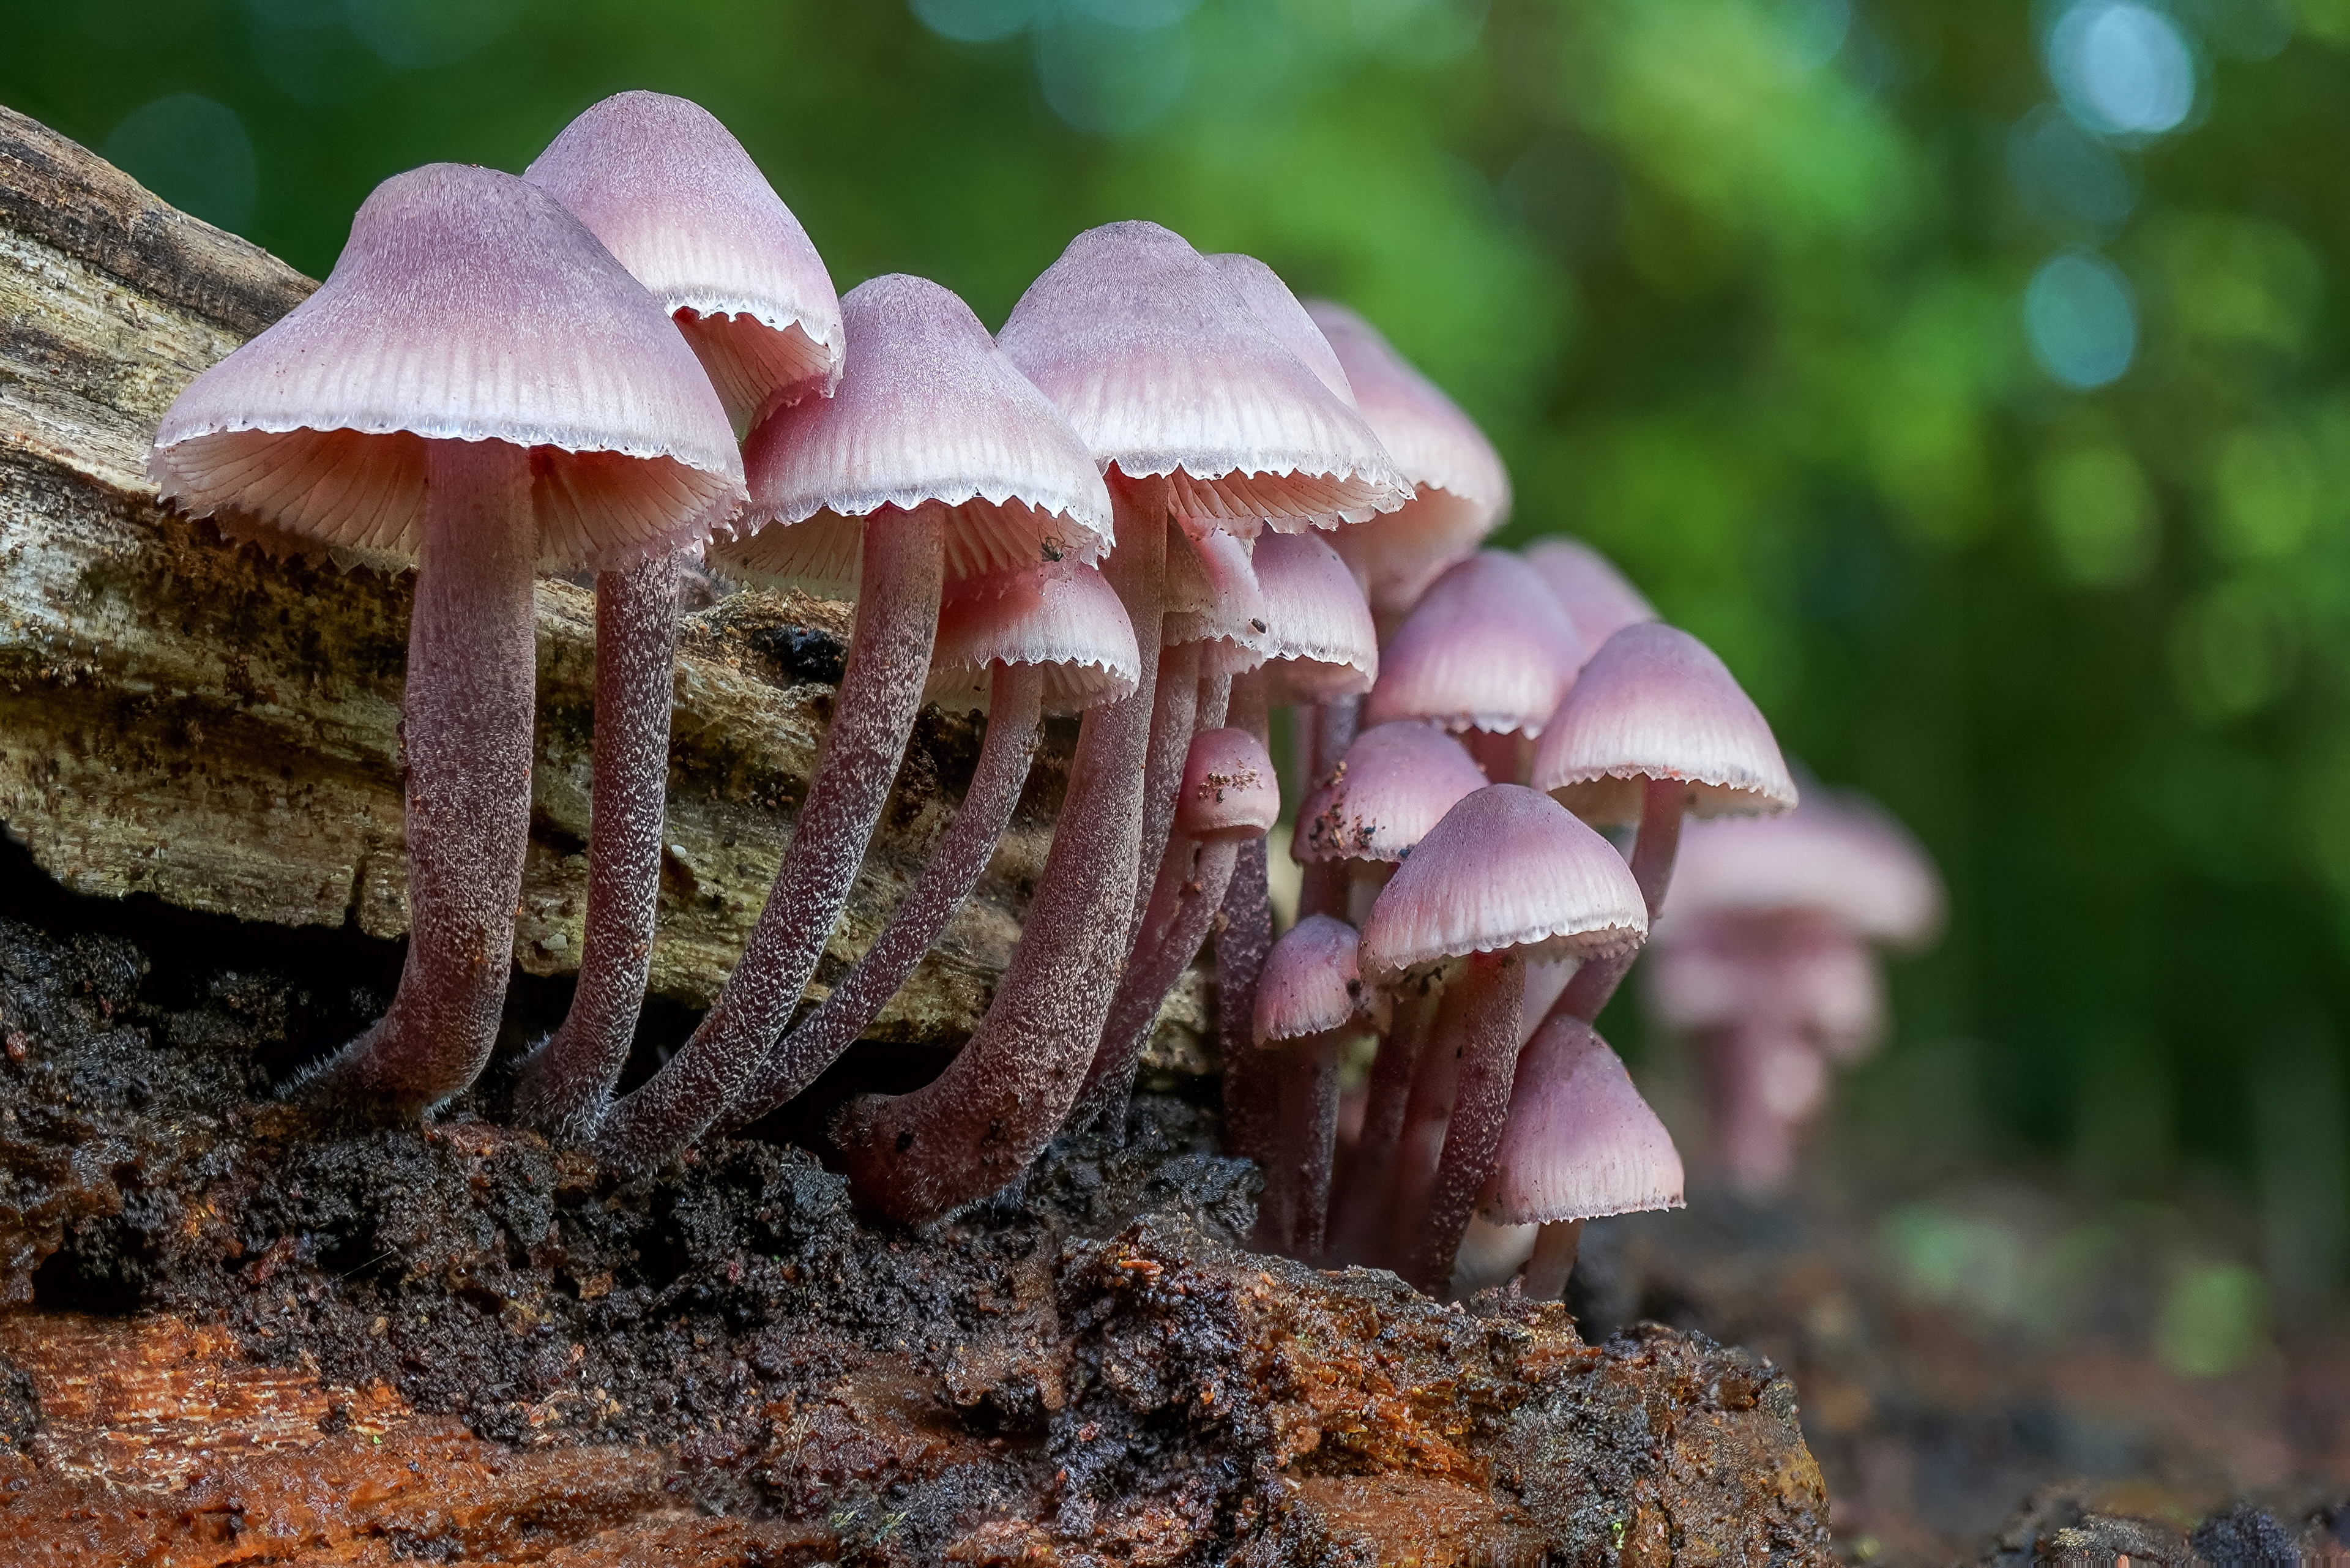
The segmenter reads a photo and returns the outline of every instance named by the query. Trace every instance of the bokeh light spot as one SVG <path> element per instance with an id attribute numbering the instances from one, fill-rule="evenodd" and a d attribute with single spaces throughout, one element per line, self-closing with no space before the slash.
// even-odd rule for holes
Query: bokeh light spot
<path id="1" fill-rule="evenodd" d="M 2170 130 L 2185 120 L 2194 107 L 2196 75 L 2194 58 L 2176 21 L 2156 9 L 2124 0 L 2084 0 L 2064 13 L 2049 33 L 2046 48 L 2048 72 L 2068 108 L 2086 127 L 2107 135 L 2150 136 Z"/>
<path id="2" fill-rule="evenodd" d="M 2034 496 L 2064 576 L 2077 585 L 2102 587 L 2121 586 L 2142 579 L 2155 562 L 2159 540 L 2155 499 L 2141 470 L 2129 452 L 2116 444 L 2102 443 L 2049 453 L 2034 467 Z"/>
<path id="3" fill-rule="evenodd" d="M 913 15 L 934 32 L 958 42 L 987 42 L 1007 38 L 1027 29 L 1050 0 L 910 0 Z"/>
<path id="4" fill-rule="evenodd" d="M 130 112 L 102 142 L 101 154 L 172 203 L 224 229 L 240 230 L 250 221 L 257 192 L 257 170 L 254 146 L 238 115 L 227 106 L 202 95 L 182 92 L 163 96 Z"/>
<path id="5" fill-rule="evenodd" d="M 2076 220 L 2106 230 L 2119 226 L 2136 204 L 2137 193 L 2129 172 L 2109 146 L 2083 130 L 2075 120 L 2054 106 L 2044 105 L 2018 123 L 2008 140 L 2008 163 L 2011 179 L 2024 198 L 2043 219 Z"/>
<path id="6" fill-rule="evenodd" d="M 1142 31 L 1069 14 L 1035 31 L 1035 68 L 1046 102 L 1062 119 L 1077 130 L 1118 136 L 1139 130 L 1165 114 L 1180 99 L 1190 76 L 1191 47 L 1180 26 Z"/>
<path id="7" fill-rule="evenodd" d="M 1788 60 L 1800 69 L 1814 69 L 1828 64 L 1843 48 L 1851 31 L 1852 15 L 1849 0 L 1776 0 L 1773 5 Z"/>
<path id="8" fill-rule="evenodd" d="M 2194 718 L 2221 724 L 2248 717 L 2273 702 L 2292 682 L 2301 641 L 2291 607 L 2257 581 L 2240 579 L 2211 587 L 2184 606 L 2174 618 L 2169 641 L 2174 680 L 2183 706 Z"/>
<path id="9" fill-rule="evenodd" d="M 2032 278 L 2024 294 L 2026 332 L 2035 357 L 2051 377 L 2070 387 L 2085 390 L 2112 382 L 2129 368 L 2138 341 L 2137 305 L 2128 283 L 2113 265 L 2091 251 L 2067 251 L 2047 261 Z"/>
<path id="10" fill-rule="evenodd" d="M 2174 1284 L 2163 1303 L 2158 1327 L 2158 1351 L 2165 1365 L 2177 1375 L 2193 1379 L 2221 1376 L 2244 1365 L 2261 1346 L 2268 1308 L 2267 1288 L 2259 1274 L 2240 1263 L 2205 1266 L 2186 1273 Z"/>
<path id="11" fill-rule="evenodd" d="M 2212 543 L 2219 553 L 2235 561 L 2278 560 L 2297 553 L 2312 534 L 2318 520 L 2324 479 L 2310 443 L 2293 430 L 2272 429 L 2233 431 L 2221 444 L 2213 472 Z"/>

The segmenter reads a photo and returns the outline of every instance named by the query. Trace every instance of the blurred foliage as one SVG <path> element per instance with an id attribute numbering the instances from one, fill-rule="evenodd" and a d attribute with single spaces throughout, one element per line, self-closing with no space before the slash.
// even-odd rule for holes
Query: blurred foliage
<path id="1" fill-rule="evenodd" d="M 520 168 L 578 108 L 629 85 L 691 95 L 733 126 L 806 223 L 843 286 L 884 269 L 931 275 L 995 321 L 1076 229 L 1143 214 L 1358 306 L 1487 424 L 1518 478 L 1513 538 L 1566 528 L 1613 552 L 1665 611 L 1717 646 L 1817 774 L 1873 791 L 1918 829 L 1951 878 L 1956 923 L 1943 949 L 1898 977 L 1905 1038 L 1857 1103 L 1921 1127 L 1967 1106 L 1999 1147 L 2072 1147 L 2112 1185 L 2157 1180 L 2178 1161 L 2292 1172 L 2293 1159 L 2253 1158 L 2272 1039 L 2322 1040 L 2330 1105 L 2315 1116 L 2337 1188 L 2349 886 L 2350 377 L 2339 298 L 2350 237 L 2340 158 L 2350 142 L 2350 0 L 2049 0 L 1960 5 L 1910 0 L 705 0 L 651 7 L 609 0 L 0 0 L 0 99 L 113 155 L 170 196 L 322 273 L 374 182 L 432 159 Z M 2051 51 L 2107 25 L 2155 31 L 2137 79 L 2069 78 Z"/>

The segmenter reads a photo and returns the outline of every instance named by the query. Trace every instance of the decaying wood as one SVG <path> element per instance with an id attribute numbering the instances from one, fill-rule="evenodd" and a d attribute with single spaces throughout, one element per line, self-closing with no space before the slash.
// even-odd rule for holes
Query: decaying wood
<path id="1" fill-rule="evenodd" d="M 35 122 L 0 108 L 0 822 L 67 888 L 108 897 L 143 892 L 194 911 L 396 937 L 407 929 L 397 748 L 409 580 L 276 561 L 159 509 L 142 462 L 155 422 L 185 382 L 303 299 L 315 285 L 262 250 L 170 208 L 92 154 Z M 846 626 L 841 607 L 743 595 L 689 619 L 681 641 L 655 991 L 705 1004 L 736 960 L 785 844 L 832 693 L 776 651 Z M 538 587 L 539 727 L 533 836 L 515 958 L 536 974 L 575 968 L 584 912 L 592 703 L 593 596 L 565 582 Z M 1048 750 L 988 875 L 876 1031 L 902 1039 L 952 1039 L 972 1027 L 1005 961 L 1044 851 L 1066 752 Z M 923 727 L 819 980 L 871 940 L 950 817 L 974 742 L 967 727 L 949 721 Z M 1197 986 L 1171 1012 L 1196 1026 Z"/>

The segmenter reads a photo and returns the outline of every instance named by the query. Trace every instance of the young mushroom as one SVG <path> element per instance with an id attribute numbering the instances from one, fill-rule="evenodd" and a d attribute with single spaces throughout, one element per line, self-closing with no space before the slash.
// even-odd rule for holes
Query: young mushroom
<path id="1" fill-rule="evenodd" d="M 1274 1122 L 1279 1133 L 1262 1164 L 1266 1182 L 1256 1234 L 1261 1246 L 1308 1259 L 1321 1253 L 1328 1210 L 1337 1111 L 1336 1084 L 1340 1050 L 1356 1035 L 1387 1027 L 1386 994 L 1361 982 L 1357 966 L 1359 935 L 1353 927 L 1326 915 L 1306 916 L 1273 943 L 1253 999 L 1251 1024 L 1254 1047 L 1292 1060 L 1270 1077 L 1279 1090 Z"/>
<path id="2" fill-rule="evenodd" d="M 1522 555 L 1549 586 L 1584 639 L 1596 649 L 1626 626 L 1659 620 L 1655 608 L 1610 562 L 1583 541 L 1553 535 L 1526 545 Z"/>
<path id="3" fill-rule="evenodd" d="M 400 986 L 386 1014 L 310 1080 L 317 1094 L 413 1115 L 468 1086 L 491 1054 L 507 983 L 529 824 L 535 683 L 532 575 L 539 565 L 622 569 L 699 544 L 742 504 L 743 471 L 723 411 L 706 375 L 662 309 L 577 219 L 546 193 L 508 174 L 442 163 L 387 180 L 360 208 L 333 272 L 311 298 L 191 384 L 161 421 L 148 463 L 165 498 L 195 516 L 216 516 L 224 534 L 381 565 L 414 561 L 416 579 L 403 711 L 411 940 Z"/>
<path id="4" fill-rule="evenodd" d="M 840 306 L 827 269 L 801 226 L 739 143 L 712 115 L 686 99 L 639 90 L 608 97 L 580 114 L 525 171 L 524 178 L 562 202 L 669 312 L 700 360 L 737 431 L 766 408 L 831 391 L 840 374 L 843 337 Z M 681 552 L 597 576 L 597 641 L 588 904 L 577 990 L 563 1024 L 521 1068 L 515 1112 L 527 1124 L 577 1138 L 599 1121 L 632 1042 L 651 965 L 665 805 Z"/>
<path id="5" fill-rule="evenodd" d="M 844 676 L 790 843 L 738 966 L 693 1036 L 644 1085 L 613 1107 L 596 1137 L 598 1155 L 620 1172 L 647 1171 L 698 1137 L 747 1089 L 795 1007 L 840 912 L 896 774 L 922 696 L 945 582 L 1062 557 L 1091 561 L 1106 545 L 1110 511 L 1099 474 L 1065 420 L 1009 363 L 960 298 L 928 280 L 891 275 L 863 283 L 843 301 L 850 358 L 836 395 L 771 412 L 746 445 L 754 518 L 770 520 L 760 533 L 712 551 L 723 568 L 765 580 L 858 585 L 858 610 Z"/>

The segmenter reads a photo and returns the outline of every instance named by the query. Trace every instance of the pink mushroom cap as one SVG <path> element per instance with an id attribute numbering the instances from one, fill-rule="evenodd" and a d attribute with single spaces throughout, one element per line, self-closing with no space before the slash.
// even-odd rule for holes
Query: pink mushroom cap
<path id="1" fill-rule="evenodd" d="M 670 313 L 700 357 L 732 420 L 746 425 L 771 402 L 832 389 L 840 374 L 845 341 L 841 307 L 828 272 L 806 233 L 736 139 L 708 111 L 682 98 L 634 89 L 605 99 L 577 116 L 526 170 L 524 178 L 562 201 Z"/>
<path id="2" fill-rule="evenodd" d="M 1253 566 L 1262 593 L 1269 635 L 1260 675 L 1270 704 L 1320 702 L 1368 691 L 1378 675 L 1378 655 L 1376 629 L 1367 606 L 1349 569 L 1324 537 L 1318 534 L 1265 535 L 1257 541 Z M 1231 662 L 1220 664 L 1217 672 L 1236 673 Z"/>
<path id="3" fill-rule="evenodd" d="M 1363 417 L 1337 398 L 1267 329 L 1227 280 L 1179 235 L 1154 223 L 1132 220 L 1081 233 L 1023 296 L 999 336 L 1007 355 L 1066 412 L 1103 470 L 1114 466 L 1129 478 L 1168 477 L 1170 510 L 1253 536 L 1263 522 L 1283 532 L 1357 520 L 1404 504 L 1410 492 Z"/>
<path id="4" fill-rule="evenodd" d="M 1383 1031 L 1387 1024 L 1386 993 L 1364 984 L 1357 966 L 1360 937 L 1352 926 L 1333 917 L 1317 913 L 1305 918 L 1274 941 L 1260 975 L 1254 1002 L 1253 1039 L 1260 1047 L 1308 1038 L 1355 1025 Z"/>
<path id="5" fill-rule="evenodd" d="M 1426 723 L 1403 720 L 1366 730 L 1350 744 L 1330 781 L 1309 794 L 1300 807 L 1300 826 L 1292 838 L 1292 857 L 1300 861 L 1354 860 L 1392 863 L 1401 862 L 1460 800 L 1488 784 L 1484 774 L 1458 741 Z"/>
<path id="6" fill-rule="evenodd" d="M 1814 909 L 1824 912 L 1866 940 L 1911 950 L 1930 944 L 1943 923 L 1945 902 L 1940 880 L 1929 856 L 1905 828 L 1872 802 L 1850 792 L 1814 793 L 1793 812 L 1774 818 L 1718 821 L 1693 825 L 1684 833 L 1675 870 L 1672 898 L 1658 935 L 1678 941 L 1684 925 L 1716 910 Z"/>
<path id="7" fill-rule="evenodd" d="M 1186 758 L 1174 822 L 1177 834 L 1205 843 L 1241 841 L 1263 836 L 1279 818 L 1279 790 L 1276 773 L 1262 743 L 1243 729 L 1222 728 L 1201 731 L 1193 736 Z"/>
<path id="8" fill-rule="evenodd" d="M 1170 545 L 1167 556 L 1161 646 L 1200 643 L 1213 669 L 1208 672 L 1235 673 L 1254 668 L 1264 660 L 1269 645 L 1268 606 L 1252 560 L 1252 545 L 1220 527 L 1180 520 L 1183 545 Z"/>
<path id="9" fill-rule="evenodd" d="M 926 699 L 951 709 L 984 711 L 989 705 L 992 670 L 997 665 L 1035 666 L 1042 670 L 1045 711 L 1075 712 L 1132 694 L 1139 678 L 1139 653 L 1129 617 L 1115 592 L 1095 567 L 1064 563 L 962 580 L 946 590 L 936 633 Z"/>
<path id="10" fill-rule="evenodd" d="M 1675 1033 L 1692 1033 L 1765 1020 L 1801 1033 L 1833 1060 L 1850 1063 L 1866 1055 L 1883 1037 L 1888 1015 L 1880 966 L 1864 939 L 1825 913 L 1814 909 L 1713 910 L 1688 921 L 1660 921 L 1648 969 L 1647 997 L 1659 1023 Z"/>
<path id="11" fill-rule="evenodd" d="M 1515 950 L 1523 959 L 1610 957 L 1638 945 L 1648 929 L 1645 900 L 1624 859 L 1604 838 L 1538 791 L 1506 784 L 1488 785 L 1463 797 L 1419 842 L 1378 897 L 1363 931 L 1361 963 L 1365 974 L 1383 984 L 1472 955 Z"/>
<path id="12" fill-rule="evenodd" d="M 1685 781 L 1690 786 L 1688 811 L 1698 817 L 1783 812 L 1795 806 L 1798 793 L 1767 722 L 1713 652 L 1686 631 L 1652 622 L 1630 625 L 1615 633 L 1591 658 L 1543 731 L 1533 771 L 1533 782 L 1588 821 L 1607 825 L 1638 821 L 1645 785 L 1649 781 Z"/>
<path id="13" fill-rule="evenodd" d="M 1205 259 L 1231 286 L 1269 332 L 1320 380 L 1323 386 L 1349 408 L 1357 408 L 1357 400 L 1344 367 L 1314 317 L 1270 265 L 1253 256 L 1238 253 L 1210 254 Z"/>
<path id="14" fill-rule="evenodd" d="M 1367 701 L 1362 721 L 1373 724 L 1402 719 L 1424 719 L 1455 731 L 1471 729 L 1538 735 L 1574 682 L 1587 652 L 1575 627 L 1534 571 L 1515 555 L 1482 550 L 1443 570 L 1383 648 L 1378 677 Z"/>
<path id="15" fill-rule="evenodd" d="M 741 505 L 743 470 L 724 412 L 703 369 L 659 304 L 555 198 L 514 176 L 476 167 L 436 163 L 384 181 L 361 206 L 334 270 L 313 296 L 190 384 L 161 420 L 148 462 L 164 498 L 192 515 L 216 517 L 224 534 L 380 567 L 413 564 L 421 540 L 429 441 L 501 441 L 533 452 L 532 503 L 541 563 L 551 568 L 623 567 L 705 538 Z"/>
<path id="16" fill-rule="evenodd" d="M 1624 627 L 1659 619 L 1653 607 L 1606 557 L 1580 540 L 1555 535 L 1526 545 L 1522 554 L 1552 589 L 1586 641 L 1596 648 Z"/>
<path id="17" fill-rule="evenodd" d="M 1522 1055 L 1495 1168 L 1486 1186 L 1481 1211 L 1489 1221 L 1504 1224 L 1546 1223 L 1684 1206 L 1683 1165 L 1669 1132 L 1636 1087 L 1621 1061 L 1586 1021 L 1559 1017 L 1539 1030 Z"/>
<path id="18" fill-rule="evenodd" d="M 946 508 L 945 556 L 949 581 L 1066 559 L 1091 564 L 1107 547 L 1112 533 L 1108 493 L 1088 452 L 1057 410 L 1020 374 L 959 297 L 929 280 L 892 274 L 860 284 L 842 303 L 850 358 L 835 395 L 775 411 L 754 431 L 744 449 L 752 497 L 747 517 L 760 531 L 712 550 L 714 565 L 754 580 L 838 594 L 855 587 L 863 519 L 885 509 Z"/>

